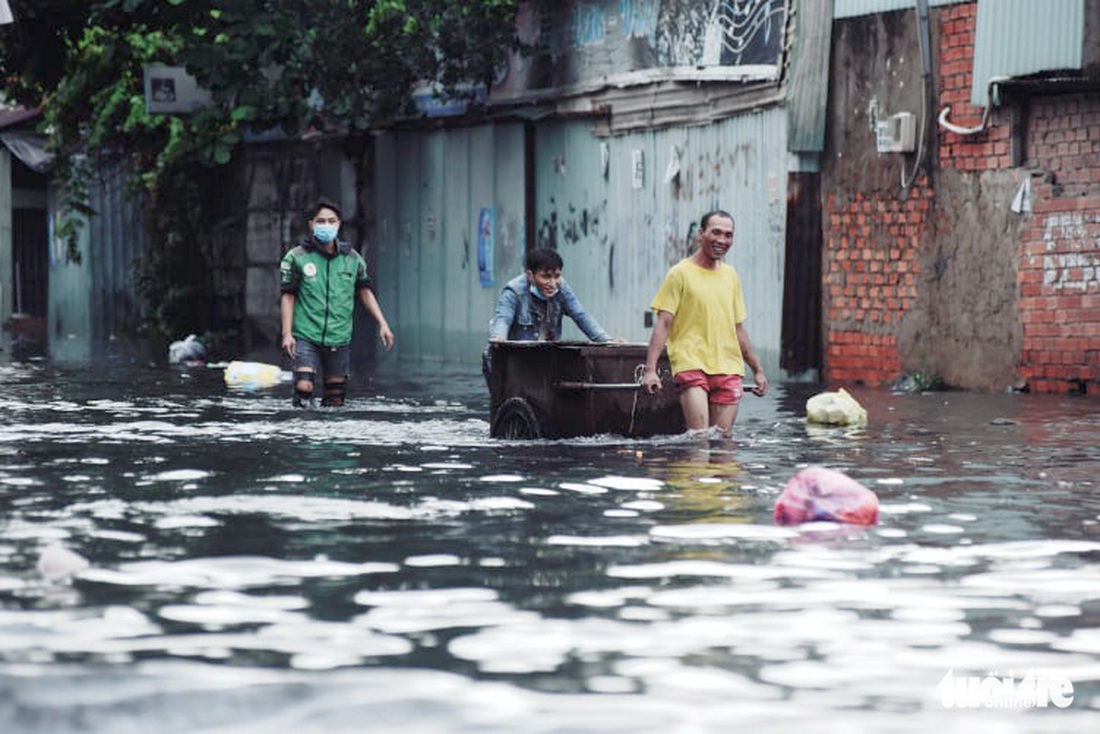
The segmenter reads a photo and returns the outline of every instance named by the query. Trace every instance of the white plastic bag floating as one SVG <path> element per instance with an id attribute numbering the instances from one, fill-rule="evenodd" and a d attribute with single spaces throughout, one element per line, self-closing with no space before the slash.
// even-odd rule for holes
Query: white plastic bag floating
<path id="1" fill-rule="evenodd" d="M 867 422 L 867 411 L 845 390 L 841 388 L 834 392 L 824 392 L 810 398 L 806 403 L 807 421 L 814 423 L 833 425 L 860 425 Z"/>
<path id="2" fill-rule="evenodd" d="M 69 581 L 72 576 L 90 567 L 86 558 L 56 543 L 51 543 L 42 550 L 36 565 L 37 570 L 47 581 L 52 582 Z"/>
<path id="3" fill-rule="evenodd" d="M 257 362 L 231 361 L 224 370 L 224 380 L 227 387 L 249 390 L 256 390 L 272 387 L 289 378 L 289 372 L 285 379 L 283 373 L 279 366 Z"/>
<path id="4" fill-rule="evenodd" d="M 189 362 L 200 362 L 205 359 L 205 347 L 197 338 L 195 334 L 190 334 L 185 339 L 172 342 L 168 348 L 168 360 L 169 364 L 177 364 Z"/>

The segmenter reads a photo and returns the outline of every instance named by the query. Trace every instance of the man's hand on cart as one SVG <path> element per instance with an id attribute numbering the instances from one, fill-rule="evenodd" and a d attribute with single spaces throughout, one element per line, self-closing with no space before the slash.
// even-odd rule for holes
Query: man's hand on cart
<path id="1" fill-rule="evenodd" d="M 656 370 L 646 369 L 642 375 L 641 384 L 642 388 L 649 394 L 653 394 L 662 388 L 662 382 Z"/>

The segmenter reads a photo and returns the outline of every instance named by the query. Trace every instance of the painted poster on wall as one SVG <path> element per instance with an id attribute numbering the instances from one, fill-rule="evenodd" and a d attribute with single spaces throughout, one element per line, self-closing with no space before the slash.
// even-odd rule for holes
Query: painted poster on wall
<path id="1" fill-rule="evenodd" d="M 490 287 L 494 285 L 494 265 L 493 261 L 494 247 L 494 210 L 490 208 L 482 208 L 479 213 L 477 237 L 478 263 L 480 283 L 482 287 Z"/>

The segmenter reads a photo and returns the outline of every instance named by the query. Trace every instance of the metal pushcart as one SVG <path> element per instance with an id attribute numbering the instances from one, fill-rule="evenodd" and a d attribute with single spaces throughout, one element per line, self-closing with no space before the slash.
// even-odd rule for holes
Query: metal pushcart
<path id="1" fill-rule="evenodd" d="M 490 344 L 490 433 L 492 437 L 508 439 L 562 438 L 607 434 L 637 437 L 678 433 L 684 430 L 682 411 L 671 383 L 669 363 L 663 354 L 657 369 L 667 387 L 650 396 L 639 385 L 646 358 L 646 344 L 633 343 L 551 342 L 505 341 Z"/>

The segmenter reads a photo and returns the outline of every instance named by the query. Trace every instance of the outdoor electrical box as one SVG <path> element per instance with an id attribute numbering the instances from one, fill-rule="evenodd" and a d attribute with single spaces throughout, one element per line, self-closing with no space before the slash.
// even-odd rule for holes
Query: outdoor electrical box
<path id="1" fill-rule="evenodd" d="M 876 148 L 878 153 L 905 152 L 911 152 L 915 151 L 916 133 L 916 127 L 915 114 L 908 112 L 898 113 L 876 123 Z"/>

